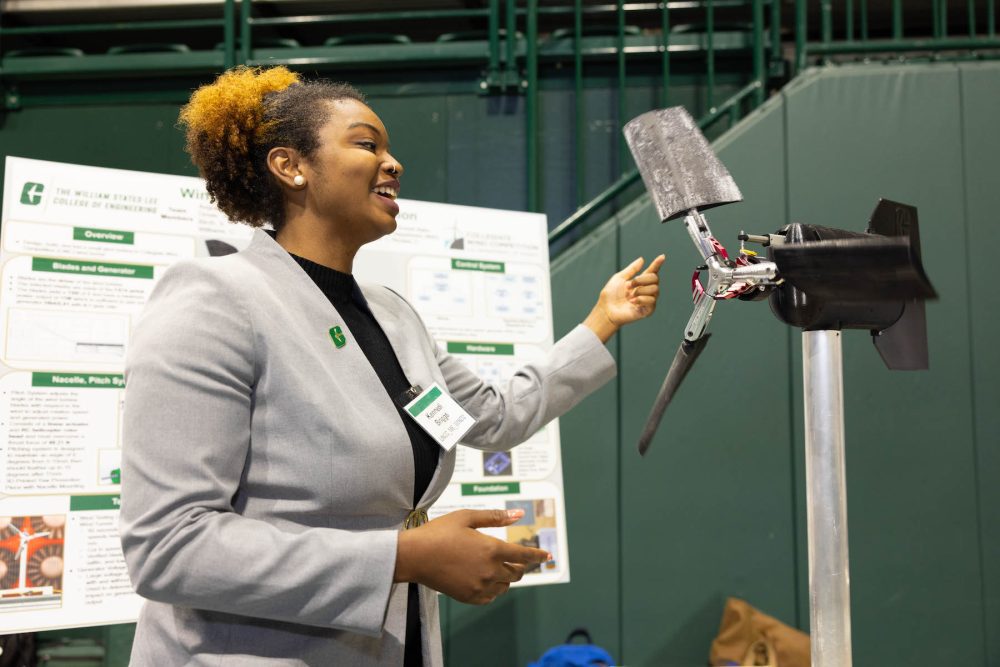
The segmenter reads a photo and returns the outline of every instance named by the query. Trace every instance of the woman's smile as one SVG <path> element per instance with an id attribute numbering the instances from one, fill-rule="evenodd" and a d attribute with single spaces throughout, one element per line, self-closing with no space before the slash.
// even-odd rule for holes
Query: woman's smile
<path id="1" fill-rule="evenodd" d="M 395 200 L 397 199 L 400 187 L 399 179 L 392 179 L 382 181 L 371 190 L 372 195 L 379 199 L 379 203 L 395 216 L 399 211 L 399 207 Z"/>

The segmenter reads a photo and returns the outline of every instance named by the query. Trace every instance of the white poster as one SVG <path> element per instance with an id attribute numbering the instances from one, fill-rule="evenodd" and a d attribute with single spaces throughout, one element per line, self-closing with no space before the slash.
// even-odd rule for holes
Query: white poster
<path id="1" fill-rule="evenodd" d="M 414 306 L 439 344 L 487 381 L 501 385 L 522 365 L 543 356 L 553 344 L 553 332 L 546 217 L 539 214 L 401 200 L 396 232 L 362 248 L 354 263 L 354 274 L 359 281 L 387 285 L 401 294 Z M 453 481 L 429 513 L 431 518 L 459 509 L 524 509 L 525 517 L 511 527 L 483 530 L 501 539 L 545 549 L 554 559 L 528 572 L 516 586 L 569 582 L 569 565 L 558 422 L 552 422 L 519 446 L 507 452 L 484 452 L 459 445 Z"/>
<path id="2" fill-rule="evenodd" d="M 124 355 L 133 323 L 163 270 L 178 259 L 230 253 L 248 243 L 251 229 L 231 224 L 210 202 L 201 179 L 80 166 L 7 157 L 0 228 L 0 633 L 136 621 L 142 600 L 134 594 L 127 575 L 118 536 Z"/>
<path id="3" fill-rule="evenodd" d="M 7 157 L 0 228 L 0 634 L 136 621 L 141 603 L 130 587 L 118 537 L 124 357 L 132 326 L 158 278 L 171 263 L 188 258 L 229 254 L 248 244 L 252 229 L 230 223 L 210 202 L 201 179 Z M 545 216 L 540 215 L 402 200 L 397 233 L 363 249 L 355 265 L 358 280 L 392 286 L 412 302 L 439 342 L 488 381 L 503 382 L 520 364 L 543 355 L 553 342 Z M 460 446 L 453 483 L 431 511 L 431 517 L 459 508 L 523 508 L 526 517 L 512 527 L 484 531 L 503 539 L 547 549 L 555 558 L 524 577 L 521 586 L 568 581 L 569 573 L 558 429 L 554 422 L 511 452 L 485 453 Z"/>

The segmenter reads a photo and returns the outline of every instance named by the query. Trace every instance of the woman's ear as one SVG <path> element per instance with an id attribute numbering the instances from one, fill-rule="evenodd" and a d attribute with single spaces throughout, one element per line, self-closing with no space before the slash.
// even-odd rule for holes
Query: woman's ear
<path id="1" fill-rule="evenodd" d="M 293 190 L 301 190 L 306 184 L 306 177 L 302 170 L 302 158 L 296 150 L 285 147 L 275 147 L 270 150 L 267 156 L 267 165 L 269 170 L 282 185 Z"/>

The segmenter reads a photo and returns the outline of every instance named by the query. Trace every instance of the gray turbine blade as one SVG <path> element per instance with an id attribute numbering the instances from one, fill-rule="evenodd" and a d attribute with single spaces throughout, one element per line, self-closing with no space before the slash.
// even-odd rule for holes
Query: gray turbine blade
<path id="1" fill-rule="evenodd" d="M 726 168 L 718 159 L 694 120 L 684 108 L 677 106 L 648 112 L 637 117 L 624 126 L 625 137 L 662 222 L 685 215 L 690 209 L 705 209 L 742 200 L 742 195 Z"/>
<path id="2" fill-rule="evenodd" d="M 664 413 L 677 390 L 710 338 L 710 334 L 692 342 L 685 340 L 679 346 L 672 363 L 658 394 L 639 441 L 638 447 L 640 455 L 644 456 L 648 449 L 662 419 Z"/>

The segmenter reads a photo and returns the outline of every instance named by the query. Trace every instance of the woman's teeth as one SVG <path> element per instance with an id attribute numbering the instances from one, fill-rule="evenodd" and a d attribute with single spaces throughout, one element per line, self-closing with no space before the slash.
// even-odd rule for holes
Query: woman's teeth
<path id="1" fill-rule="evenodd" d="M 398 194 L 397 190 L 389 186 L 379 186 L 371 190 L 375 193 L 387 197 L 394 200 L 397 198 Z"/>

